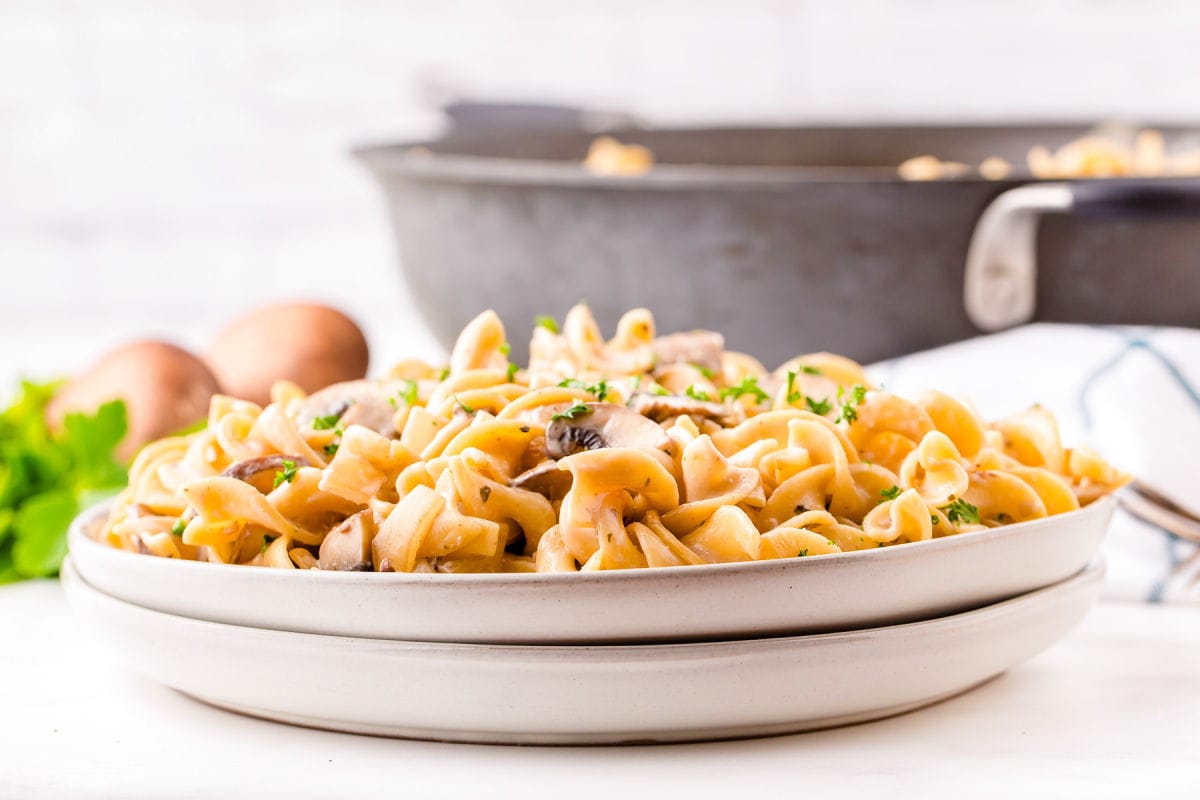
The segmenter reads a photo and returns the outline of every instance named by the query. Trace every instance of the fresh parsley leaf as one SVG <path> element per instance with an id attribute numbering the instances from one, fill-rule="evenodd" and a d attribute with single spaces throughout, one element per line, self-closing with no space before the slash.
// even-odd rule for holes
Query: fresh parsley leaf
<path id="1" fill-rule="evenodd" d="M 575 404 L 561 412 L 553 414 L 550 420 L 557 421 L 561 419 L 573 420 L 591 413 L 591 409 L 583 403 L 575 403 Z"/>
<path id="2" fill-rule="evenodd" d="M 670 392 L 660 385 L 655 385 L 652 390 L 652 393 L 657 396 L 669 396 L 672 394 Z"/>
<path id="3" fill-rule="evenodd" d="M 187 526 L 187 524 L 185 520 L 179 517 L 173 525 L 171 529 L 171 533 L 176 536 L 182 536 Z"/>
<path id="4" fill-rule="evenodd" d="M 822 376 L 824 373 L 818 368 L 806 365 L 802 365 L 800 369 L 803 373 L 818 376 Z"/>
<path id="5" fill-rule="evenodd" d="M 980 519 L 978 508 L 964 500 L 960 498 L 955 500 L 947 506 L 941 508 L 940 510 L 944 512 L 948 520 L 952 523 L 962 522 L 971 523 L 979 523 Z"/>
<path id="6" fill-rule="evenodd" d="M 809 411 L 818 415 L 823 416 L 829 413 L 832 409 L 832 404 L 826 399 L 817 401 L 812 396 L 807 396 L 803 399 Z"/>
<path id="7" fill-rule="evenodd" d="M 275 478 L 273 484 L 273 488 L 277 488 L 285 482 L 290 483 L 295 479 L 297 472 L 297 465 L 295 461 L 286 459 L 281 462 L 282 470 L 276 472 Z"/>
<path id="8" fill-rule="evenodd" d="M 449 378 L 451 372 L 449 367 L 445 367 L 439 372 L 438 379 L 440 381 L 444 381 Z"/>
<path id="9" fill-rule="evenodd" d="M 844 389 L 839 386 L 837 394 L 837 399 L 840 406 L 840 412 L 835 422 L 845 421 L 851 423 L 857 420 L 858 416 L 857 408 L 864 402 L 867 389 L 862 384 L 855 384 L 844 401 Z"/>
<path id="10" fill-rule="evenodd" d="M 746 376 L 737 385 L 724 388 L 720 391 L 720 396 L 722 400 L 726 399 L 731 397 L 735 399 L 748 394 L 753 395 L 757 403 L 767 402 L 770 396 L 760 387 L 756 378 L 752 376 Z"/>
<path id="11" fill-rule="evenodd" d="M 419 387 L 417 381 L 410 379 L 405 379 L 400 382 L 404 385 L 394 397 L 389 397 L 388 402 L 394 408 L 398 407 L 398 401 L 410 406 L 416 405 L 419 400 Z"/>
<path id="12" fill-rule="evenodd" d="M 519 368 L 517 364 L 511 362 L 507 364 L 506 375 L 506 382 L 511 384 L 514 380 Z"/>
<path id="13" fill-rule="evenodd" d="M 644 376 L 640 374 L 635 376 L 632 381 L 632 390 L 636 392 L 640 387 Z"/>
<path id="14" fill-rule="evenodd" d="M 101 405 L 93 414 L 69 413 L 64 416 L 62 430 L 52 433 L 46 422 L 46 407 L 62 383 L 56 382 L 41 384 L 23 382 L 14 403 L 0 412 L 0 584 L 33 577 L 55 574 L 66 551 L 66 529 L 80 509 L 119 489 L 127 481 L 124 467 L 113 454 L 127 430 L 125 403 L 118 400 Z"/>
<path id="15" fill-rule="evenodd" d="M 340 444 L 336 442 L 331 442 L 323 445 L 323 451 L 326 455 L 331 457 L 336 454 L 340 446 Z"/>
<path id="16" fill-rule="evenodd" d="M 557 386 L 561 388 L 571 388 L 581 390 L 581 391 L 586 390 L 586 386 L 585 382 L 579 379 L 572 378 L 568 378 L 559 382 Z"/>
<path id="17" fill-rule="evenodd" d="M 786 401 L 789 405 L 797 403 L 803 399 L 803 393 L 794 389 L 797 376 L 796 371 L 788 371 L 787 375 L 786 396 Z"/>
<path id="18" fill-rule="evenodd" d="M 505 341 L 498 348 L 500 354 L 506 357 L 511 353 L 511 346 L 509 342 Z"/>
<path id="19" fill-rule="evenodd" d="M 708 380 L 713 380 L 714 376 L 713 370 L 704 366 L 697 364 L 691 364 L 702 376 Z"/>
<path id="20" fill-rule="evenodd" d="M 936 525 L 940 524 L 940 520 L 939 516 L 935 514 L 931 514 L 931 524 Z"/>
<path id="21" fill-rule="evenodd" d="M 706 391 L 698 389 L 693 383 L 687 387 L 685 391 L 686 396 L 699 401 L 708 402 L 712 400 Z"/>
<path id="22" fill-rule="evenodd" d="M 535 327 L 544 328 L 550 332 L 556 334 L 560 333 L 560 329 L 554 318 L 547 315 L 537 315 L 534 320 Z"/>
<path id="23" fill-rule="evenodd" d="M 808 548 L 804 548 L 798 552 L 797 557 L 804 557 L 808 556 L 809 551 Z"/>
<path id="24" fill-rule="evenodd" d="M 610 388 L 608 382 L 603 379 L 596 383 L 590 385 L 581 380 L 572 378 L 561 381 L 558 386 L 564 388 L 571 388 L 587 392 L 595 396 L 599 402 L 605 402 Z"/>
<path id="25" fill-rule="evenodd" d="M 455 402 L 462 410 L 468 414 L 472 414 L 476 411 L 473 407 L 465 403 L 458 399 L 457 394 L 454 397 Z"/>
<path id="26" fill-rule="evenodd" d="M 280 537 L 270 534 L 265 534 L 263 538 L 262 544 L 260 548 L 260 554 L 265 553 L 271 543 Z"/>
<path id="27" fill-rule="evenodd" d="M 901 494 L 902 490 L 898 486 L 894 485 L 889 488 L 880 491 L 880 495 L 889 500 L 894 500 Z"/>
<path id="28" fill-rule="evenodd" d="M 330 414 L 332 415 L 319 416 L 315 417 L 312 422 L 312 426 L 314 430 L 329 430 L 336 427 L 340 419 L 340 414 Z"/>

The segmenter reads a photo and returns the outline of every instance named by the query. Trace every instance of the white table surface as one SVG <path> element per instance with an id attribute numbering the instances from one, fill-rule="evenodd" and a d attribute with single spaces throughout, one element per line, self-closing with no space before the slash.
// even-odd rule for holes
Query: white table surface
<path id="1" fill-rule="evenodd" d="M 74 620 L 56 581 L 39 581 L 0 588 L 0 629 L 5 632 L 0 669 L 0 797 L 166 798 L 171 797 L 270 798 L 405 796 L 427 798 L 635 797 L 832 796 L 988 798 L 1065 797 L 1197 797 L 1200 790 L 1200 618 L 1193 608 L 1106 602 L 1097 607 L 1069 639 L 971 693 L 889 720 L 820 732 L 755 740 L 687 745 L 590 748 L 500 747 L 390 740 L 290 727 L 214 709 L 127 672 L 107 649 Z"/>

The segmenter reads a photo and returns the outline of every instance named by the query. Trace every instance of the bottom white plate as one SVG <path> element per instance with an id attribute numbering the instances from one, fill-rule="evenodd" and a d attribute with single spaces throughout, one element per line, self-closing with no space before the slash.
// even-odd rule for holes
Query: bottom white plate
<path id="1" fill-rule="evenodd" d="M 470 742 L 563 744 L 661 742 L 778 734 L 876 719 L 923 706 L 973 687 L 1047 648 L 1079 622 L 1098 595 L 1104 570 L 1099 562 L 1061 583 L 985 608 L 928 621 L 842 633 L 684 644 L 592 646 L 534 646 L 422 643 L 296 633 L 212 623 L 146 609 L 105 595 L 84 582 L 68 559 L 61 573 L 67 596 L 82 620 L 110 643 L 133 670 L 211 704 L 260 717 L 315 727 L 368 734 Z"/>

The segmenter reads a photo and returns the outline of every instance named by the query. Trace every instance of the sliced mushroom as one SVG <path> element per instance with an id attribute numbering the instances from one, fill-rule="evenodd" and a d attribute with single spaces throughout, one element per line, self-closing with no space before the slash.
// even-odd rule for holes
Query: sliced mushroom
<path id="1" fill-rule="evenodd" d="M 379 521 L 374 512 L 369 509 L 350 516 L 327 534 L 321 544 L 319 551 L 318 566 L 324 570 L 353 571 L 373 571 L 371 544 L 378 531 Z"/>
<path id="2" fill-rule="evenodd" d="M 231 477 L 253 485 L 260 491 L 266 493 L 270 487 L 266 484 L 260 485 L 257 478 L 264 473 L 269 472 L 275 473 L 281 471 L 285 468 L 284 462 L 290 462 L 297 468 L 309 466 L 309 462 L 304 457 L 293 455 L 269 455 L 239 461 L 231 465 L 220 473 L 222 477 Z"/>
<path id="3" fill-rule="evenodd" d="M 310 427 L 315 418 L 337 416 L 339 426 L 361 425 L 390 438 L 396 435 L 394 417 L 396 409 L 388 400 L 400 391 L 401 386 L 367 380 L 356 380 L 331 385 L 312 394 L 305 401 L 297 417 L 297 422 L 302 429 Z"/>
<path id="4" fill-rule="evenodd" d="M 510 486 L 539 493 L 551 500 L 561 499 L 571 487 L 572 481 L 571 472 L 559 469 L 557 460 L 546 460 L 514 477 L 509 482 Z"/>
<path id="5" fill-rule="evenodd" d="M 571 419 L 561 415 L 547 424 L 545 449 L 548 458 L 557 459 L 583 451 L 609 447 L 629 447 L 653 450 L 664 450 L 670 446 L 670 440 L 660 426 L 633 409 L 611 403 L 584 403 L 586 411 Z"/>
<path id="6" fill-rule="evenodd" d="M 720 333 L 704 330 L 694 330 L 657 337 L 653 343 L 653 351 L 657 358 L 659 364 L 688 363 L 715 372 L 722 370 L 722 355 L 724 351 L 724 338 Z"/>
<path id="7" fill-rule="evenodd" d="M 664 395 L 653 395 L 645 393 L 634 393 L 629 402 L 629 408 L 655 422 L 661 422 L 683 415 L 713 420 L 726 427 L 731 427 L 743 421 L 743 415 L 740 409 L 720 403 L 699 400 L 684 396 Z"/>

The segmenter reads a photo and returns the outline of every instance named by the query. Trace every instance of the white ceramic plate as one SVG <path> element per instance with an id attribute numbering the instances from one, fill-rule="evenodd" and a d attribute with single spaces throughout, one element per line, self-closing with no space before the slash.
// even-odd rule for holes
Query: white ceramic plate
<path id="1" fill-rule="evenodd" d="M 601 643 L 686 641 L 845 630 L 926 619 L 1006 599 L 1062 580 L 1080 571 L 1095 555 L 1116 504 L 1107 497 L 1081 510 L 1040 520 L 912 544 L 845 554 L 760 562 L 570 574 L 488 574 L 458 575 L 301 571 L 180 561 L 129 553 L 98 544 L 83 533 L 105 510 L 96 508 L 77 519 L 70 532 L 70 550 L 77 569 L 89 584 L 116 598 L 148 608 L 215 622 L 296 632 L 401 640 L 479 643 Z"/>
<path id="2" fill-rule="evenodd" d="M 1081 619 L 1099 592 L 1104 567 L 1097 563 L 1065 582 L 978 610 L 924 622 L 845 633 L 700 643 L 615 646 L 532 646 L 423 643 L 301 634 L 211 623 L 145 609 L 107 596 L 86 584 L 68 562 L 62 572 L 68 598 L 86 625 L 105 638 L 133 670 L 214 705 L 285 722 L 360 733 L 460 741 L 518 743 L 605 743 L 688 740 L 774 734 L 875 719 L 919 707 L 967 689 L 1027 659 L 1059 639 Z"/>

